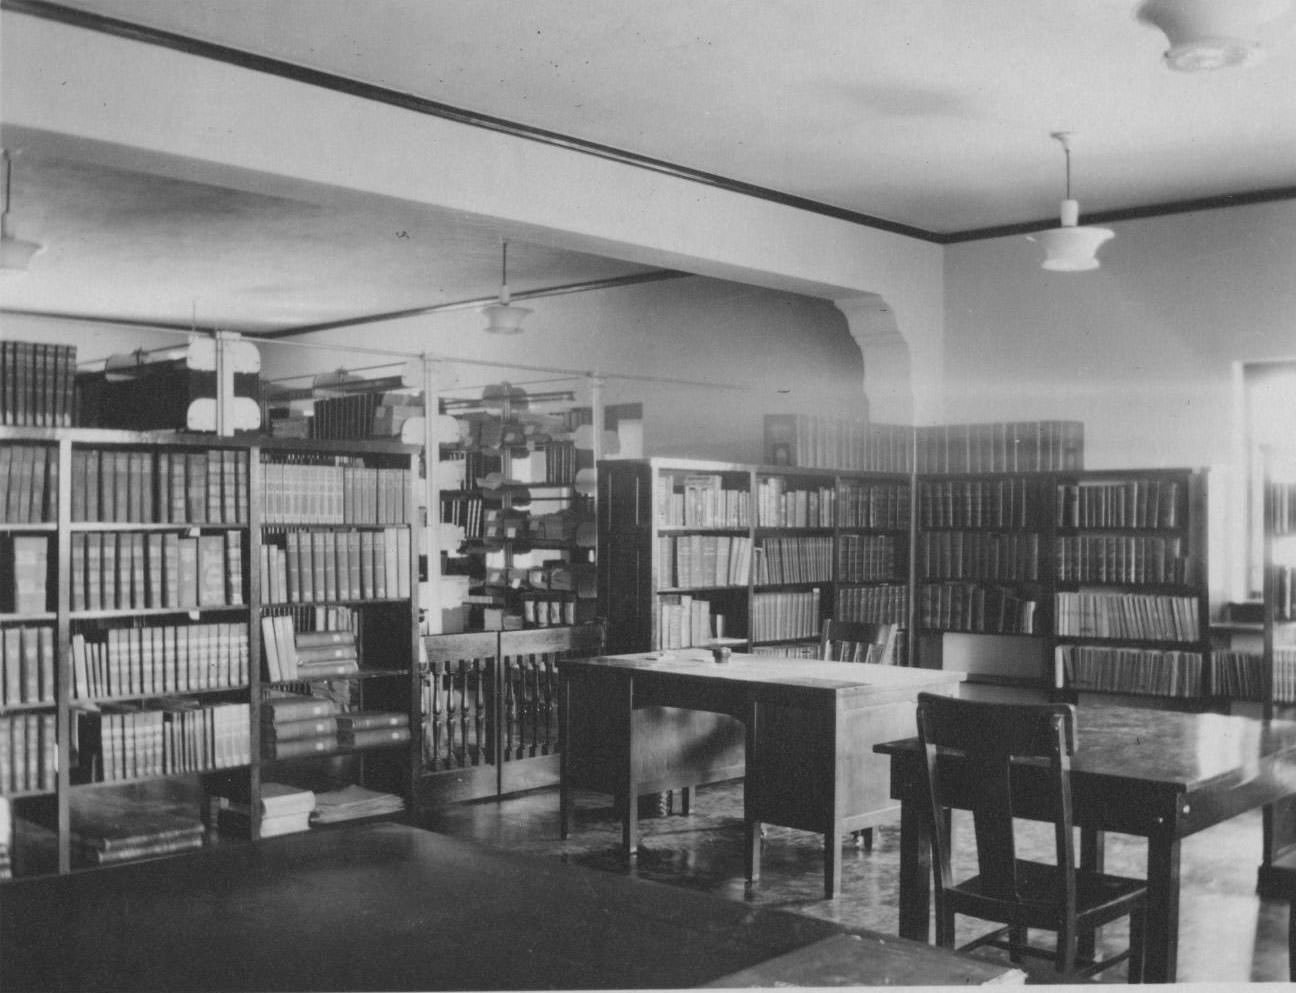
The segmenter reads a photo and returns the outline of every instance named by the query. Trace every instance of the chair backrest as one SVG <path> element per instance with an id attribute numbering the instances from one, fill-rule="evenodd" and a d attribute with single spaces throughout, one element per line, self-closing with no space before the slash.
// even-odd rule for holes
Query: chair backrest
<path id="1" fill-rule="evenodd" d="M 898 626 L 897 624 L 838 621 L 830 619 L 824 621 L 820 639 L 820 657 L 824 660 L 894 664 Z"/>
<path id="2" fill-rule="evenodd" d="M 1031 816 L 1053 820 L 1058 864 L 1067 892 L 1055 895 L 1073 907 L 1075 864 L 1069 763 L 1075 748 L 1075 709 L 1069 704 L 1025 705 L 964 700 L 924 693 L 918 696 L 917 725 L 924 754 L 938 886 L 949 888 L 953 883 L 950 866 L 950 842 L 945 811 L 952 806 L 953 793 L 958 793 L 958 806 L 970 807 L 974 820 L 979 872 L 984 893 L 994 900 L 1020 901 L 1013 822 L 1018 799 L 1029 803 Z M 1013 796 L 1013 776 L 1030 776 L 1032 784 L 1025 796 Z"/>

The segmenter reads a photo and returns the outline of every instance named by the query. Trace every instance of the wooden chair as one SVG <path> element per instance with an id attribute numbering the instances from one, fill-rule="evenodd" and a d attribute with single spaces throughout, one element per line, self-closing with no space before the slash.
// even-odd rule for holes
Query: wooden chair
<path id="1" fill-rule="evenodd" d="M 820 640 L 820 658 L 827 660 L 892 664 L 896 663 L 896 646 L 898 635 L 898 625 L 860 622 L 837 621 L 829 619 L 823 622 Z"/>
<path id="2" fill-rule="evenodd" d="M 963 950 L 985 945 L 1007 949 L 1015 962 L 1024 954 L 1053 959 L 1058 973 L 1066 979 L 1087 977 L 1128 959 L 1128 981 L 1141 982 L 1147 893 L 1146 882 L 1076 868 L 1069 764 L 1075 747 L 1075 712 L 1070 704 L 1022 705 L 968 701 L 922 693 L 918 697 L 917 722 L 925 759 L 935 870 L 936 944 L 955 948 L 955 914 L 962 914 L 1007 925 L 964 945 Z M 1013 779 L 1024 774 L 1031 776 L 1028 814 L 1049 817 L 1055 825 L 1056 865 L 1019 859 L 1015 851 L 1013 819 L 1026 791 L 1013 792 Z M 979 874 L 956 883 L 951 873 L 950 800 L 955 793 L 974 817 Z M 1129 949 L 1100 962 L 1076 962 L 1079 937 L 1092 935 L 1095 928 L 1127 916 L 1131 919 Z M 1027 944 L 1029 927 L 1057 932 L 1056 950 L 1035 949 Z M 952 770 L 943 767 L 950 759 L 958 763 Z"/>

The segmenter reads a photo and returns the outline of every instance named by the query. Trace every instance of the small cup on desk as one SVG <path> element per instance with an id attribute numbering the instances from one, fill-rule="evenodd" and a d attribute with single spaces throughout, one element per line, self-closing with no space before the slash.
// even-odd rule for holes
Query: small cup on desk
<path id="1" fill-rule="evenodd" d="M 726 663 L 730 660 L 732 653 L 731 648 L 726 645 L 717 645 L 710 648 L 714 661 L 719 664 Z"/>

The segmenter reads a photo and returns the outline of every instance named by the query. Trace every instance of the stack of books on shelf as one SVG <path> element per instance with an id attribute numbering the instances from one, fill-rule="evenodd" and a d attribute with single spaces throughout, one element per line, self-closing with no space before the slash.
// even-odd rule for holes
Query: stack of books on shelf
<path id="1" fill-rule="evenodd" d="M 76 346 L 3 340 L 0 344 L 0 424 L 24 427 L 61 427 L 72 425 L 76 362 Z"/>
<path id="2" fill-rule="evenodd" d="M 58 449 L 50 445 L 7 445 L 0 449 L 0 523 L 27 524 L 54 520 L 58 486 Z"/>
<path id="3" fill-rule="evenodd" d="M 268 543 L 261 546 L 260 570 L 267 603 L 307 603 L 409 597 L 411 588 L 410 569 L 410 548 L 407 532 L 401 528 L 388 527 L 377 530 L 288 532 L 282 536 L 283 545 Z"/>
<path id="4" fill-rule="evenodd" d="M 76 710 L 75 747 L 81 782 L 118 781 L 242 766 L 250 762 L 249 704 L 245 703 L 207 704 L 190 697 L 171 697 L 148 700 L 82 705 Z"/>
<path id="5" fill-rule="evenodd" d="M 820 590 L 816 588 L 803 592 L 767 592 L 754 594 L 752 598 L 750 631 L 752 641 L 775 641 L 817 637 L 821 626 Z"/>
<path id="6" fill-rule="evenodd" d="M 71 587 L 72 609 L 99 611 L 174 608 L 186 609 L 240 605 L 244 602 L 242 533 L 233 530 L 222 533 L 206 533 L 191 537 L 175 533 L 72 533 L 71 538 Z"/>
<path id="7" fill-rule="evenodd" d="M 261 620 L 267 680 L 274 683 L 350 677 L 359 672 L 358 648 L 355 633 L 349 630 L 295 631 L 292 617 L 288 615 L 264 616 Z"/>
<path id="8" fill-rule="evenodd" d="M 1199 652 L 1089 646 L 1061 645 L 1056 647 L 1055 662 L 1066 686 L 1076 689 L 1188 698 L 1201 696 L 1206 692 L 1204 655 Z"/>
<path id="9" fill-rule="evenodd" d="M 55 699 L 54 630 L 52 626 L 12 626 L 4 629 L 0 636 L 0 705 L 53 703 Z"/>
<path id="10" fill-rule="evenodd" d="M 862 527 L 869 528 L 907 530 L 909 526 L 910 512 L 910 492 L 907 483 L 863 483 L 855 481 L 843 481 L 837 502 L 838 524 L 844 528 Z"/>
<path id="11" fill-rule="evenodd" d="M 315 795 L 312 791 L 277 782 L 262 782 L 259 803 L 261 814 L 259 836 L 262 839 L 309 830 L 310 818 L 315 808 Z M 221 797 L 218 821 L 221 831 L 248 838 L 251 833 L 252 809 L 249 803 Z"/>
<path id="12" fill-rule="evenodd" d="M 167 694 L 242 687 L 249 683 L 249 650 L 247 626 L 232 622 L 112 628 L 92 634 L 94 641 L 79 631 L 72 636 L 72 699 L 87 700 L 112 696 Z"/>
<path id="13" fill-rule="evenodd" d="M 50 539 L 43 535 L 0 535 L 0 613 L 30 614 L 47 612 L 50 600 L 48 594 Z"/>
<path id="14" fill-rule="evenodd" d="M 402 798 L 393 794 L 372 790 L 356 785 L 349 785 L 339 789 L 316 793 L 316 808 L 310 818 L 312 824 L 326 824 L 371 817 L 386 816 L 404 810 L 405 804 Z"/>
<path id="15" fill-rule="evenodd" d="M 839 578 L 841 582 L 862 582 L 893 579 L 898 576 L 895 538 L 890 535 L 864 535 L 844 533 L 840 535 L 838 560 Z"/>
<path id="16" fill-rule="evenodd" d="M 745 585 L 751 572 L 753 549 L 750 537 L 737 535 L 694 534 L 681 536 L 663 535 L 658 537 L 660 558 L 663 568 L 662 585 L 680 587 Z"/>
<path id="17" fill-rule="evenodd" d="M 712 606 L 708 601 L 685 594 L 666 594 L 658 597 L 660 647 L 667 650 L 701 645 L 716 637 L 724 637 L 724 615 L 712 613 Z"/>
<path id="18" fill-rule="evenodd" d="M 248 521 L 248 452 L 231 449 L 156 452 L 145 450 L 76 448 L 72 454 L 72 521 L 89 522 L 232 524 Z"/>
<path id="19" fill-rule="evenodd" d="M 261 702 L 261 737 L 263 758 L 272 760 L 335 752 L 339 747 L 337 713 L 337 706 L 332 700 L 321 697 L 272 691 L 271 695 Z"/>
<path id="20" fill-rule="evenodd" d="M 408 714 L 396 711 L 354 711 L 337 715 L 339 744 L 347 748 L 360 749 L 389 746 L 408 742 L 411 738 Z"/>
<path id="21" fill-rule="evenodd" d="M 0 794 L 51 791 L 56 788 L 57 742 L 55 713 L 22 713 L 0 717 Z"/>
<path id="22" fill-rule="evenodd" d="M 906 624 L 909 607 L 909 587 L 903 583 L 888 583 L 880 585 L 838 588 L 833 616 L 841 621 Z"/>
<path id="23" fill-rule="evenodd" d="M 1233 700 L 1261 700 L 1263 693 L 1262 670 L 1265 659 L 1261 653 L 1251 652 L 1215 650 L 1210 654 L 1210 674 L 1212 695 Z"/>
<path id="24" fill-rule="evenodd" d="M 1061 636 L 1180 641 L 1196 641 L 1200 636 L 1197 597 L 1118 593 L 1074 593 L 1060 592 L 1055 594 L 1056 618 L 1056 633 Z"/>
<path id="25" fill-rule="evenodd" d="M 757 494 L 757 524 L 762 527 L 832 527 L 835 519 L 836 490 L 831 484 L 812 488 L 792 486 L 782 476 L 759 479 Z"/>
<path id="26" fill-rule="evenodd" d="M 70 837 L 75 860 L 84 865 L 102 865 L 196 849 L 203 846 L 206 830 L 201 820 L 151 803 L 114 798 L 100 794 L 90 799 L 72 804 Z"/>
<path id="27" fill-rule="evenodd" d="M 660 478 L 657 499 L 657 521 L 662 526 L 701 528 L 745 528 L 750 524 L 751 496 L 748 490 L 726 487 L 722 476 L 715 474 L 689 474 L 678 480 L 665 475 Z"/>
<path id="28" fill-rule="evenodd" d="M 1296 649 L 1290 648 L 1275 649 L 1273 654 L 1274 678 L 1274 686 L 1273 691 L 1274 701 L 1285 704 L 1296 703 Z"/>

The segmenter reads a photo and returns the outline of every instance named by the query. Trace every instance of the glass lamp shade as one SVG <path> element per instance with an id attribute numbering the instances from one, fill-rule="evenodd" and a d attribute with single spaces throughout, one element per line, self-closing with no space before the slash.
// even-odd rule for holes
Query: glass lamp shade
<path id="1" fill-rule="evenodd" d="M 1290 0 L 1146 0 L 1139 10 L 1138 19 L 1163 31 L 1171 45 L 1163 57 L 1171 69 L 1190 72 L 1251 65 L 1261 60 L 1264 54 L 1261 38 L 1265 25 L 1279 16 L 1290 6 Z"/>
<path id="2" fill-rule="evenodd" d="M 488 324 L 485 330 L 489 333 L 500 334 L 516 334 L 521 332 L 521 321 L 532 311 L 528 308 L 519 307 L 501 302 L 486 306 L 483 311 L 488 319 Z"/>
<path id="3" fill-rule="evenodd" d="M 1114 237 L 1114 232 L 1109 229 L 1083 226 L 1064 226 L 1039 233 L 1036 239 L 1044 245 L 1046 256 L 1041 266 L 1046 270 L 1069 272 L 1092 270 L 1101 267 L 1095 253 L 1103 243 Z"/>

